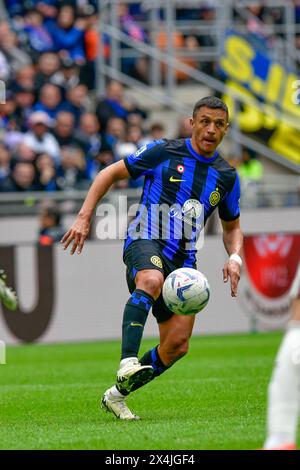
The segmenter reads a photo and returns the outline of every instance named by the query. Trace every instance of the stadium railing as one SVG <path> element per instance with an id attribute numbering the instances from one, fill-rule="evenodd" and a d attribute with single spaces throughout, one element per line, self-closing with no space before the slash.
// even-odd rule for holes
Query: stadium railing
<path id="1" fill-rule="evenodd" d="M 184 74 L 196 84 L 203 85 L 215 92 L 229 95 L 233 101 L 235 110 L 239 109 L 240 105 L 251 105 L 269 117 L 270 113 L 269 106 L 251 97 L 243 95 L 227 86 L 220 80 L 181 61 L 172 41 L 172 33 L 182 26 L 181 21 L 175 21 L 175 7 L 182 2 L 163 2 L 159 0 L 147 2 L 147 6 L 150 13 L 148 28 L 151 33 L 149 43 L 131 38 L 121 30 L 117 13 L 117 1 L 100 1 L 100 18 L 99 27 L 101 35 L 108 38 L 111 45 L 110 61 L 106 61 L 103 54 L 99 53 L 97 67 L 97 92 L 99 96 L 104 95 L 107 79 L 115 79 L 144 96 L 150 97 L 155 101 L 170 109 L 183 114 L 190 115 L 190 108 L 184 101 L 180 101 L 175 95 L 176 85 L 176 70 Z M 224 2 L 215 2 L 216 16 L 216 21 L 207 25 L 200 24 L 201 28 L 210 27 L 209 34 L 216 35 L 216 47 L 207 49 L 200 47 L 198 59 L 207 60 L 208 52 L 212 55 L 209 60 L 213 61 L 220 57 L 226 29 L 232 24 L 232 20 L 234 8 L 240 8 L 241 3 L 234 0 L 228 0 Z M 236 154 L 240 154 L 242 145 L 278 163 L 283 164 L 296 173 L 300 173 L 300 166 L 287 159 L 282 159 L 281 155 L 271 149 L 265 144 L 243 134 L 238 127 L 237 121 L 234 119 L 230 138 Z M 122 72 L 121 67 L 121 59 L 129 55 L 133 57 L 147 57 L 150 62 L 149 73 L 149 85 Z M 167 41 L 165 50 L 158 49 L 155 42 L 155 35 L 158 25 L 167 32 Z M 295 20 L 291 16 L 291 2 L 278 0 L 275 4 L 281 6 L 289 12 L 286 16 L 294 25 L 294 30 L 289 26 L 285 27 L 288 32 L 291 28 L 293 34 L 289 34 L 289 41 L 295 33 Z M 281 112 L 279 117 L 282 122 L 300 130 L 300 122 L 286 113 Z M 190 8 L 205 6 L 205 2 L 185 2 L 183 7 Z M 166 71 L 165 82 L 161 83 L 160 64 L 164 65 Z M 158 23 L 159 8 L 164 11 L 164 20 Z M 190 26 L 190 32 L 193 22 L 184 22 L 185 27 Z M 134 0 L 129 0 L 125 3 L 135 3 Z M 122 44 L 128 47 L 122 49 Z M 270 5 L 275 3 L 273 0 Z"/>

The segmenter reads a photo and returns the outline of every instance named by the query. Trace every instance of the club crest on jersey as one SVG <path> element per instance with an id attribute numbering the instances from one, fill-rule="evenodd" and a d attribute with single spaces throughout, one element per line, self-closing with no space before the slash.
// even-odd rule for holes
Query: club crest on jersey
<path id="1" fill-rule="evenodd" d="M 211 193 L 209 199 L 210 205 L 212 206 L 216 206 L 219 202 L 221 197 L 217 187 L 216 190 L 212 192 Z"/>
<path id="2" fill-rule="evenodd" d="M 150 258 L 151 263 L 158 267 L 162 269 L 163 267 L 162 263 L 161 258 L 155 255 Z"/>
<path id="3" fill-rule="evenodd" d="M 184 166 L 180 164 L 178 165 L 177 165 L 176 169 L 178 173 L 183 174 L 185 170 Z"/>

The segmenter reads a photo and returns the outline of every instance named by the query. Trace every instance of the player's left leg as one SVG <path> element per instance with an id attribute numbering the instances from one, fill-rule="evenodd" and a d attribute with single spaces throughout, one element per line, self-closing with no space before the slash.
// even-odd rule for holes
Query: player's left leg
<path id="1" fill-rule="evenodd" d="M 6 276 L 3 270 L 0 270 L 0 299 L 3 303 L 6 308 L 10 310 L 16 310 L 17 308 L 18 302 L 16 294 L 11 288 L 6 285 Z"/>
<path id="2" fill-rule="evenodd" d="M 268 394 L 267 437 L 263 449 L 273 449 L 288 450 L 296 448 L 296 440 L 297 428 L 300 412 L 300 277 L 299 283 L 295 293 L 298 297 L 292 301 L 292 316 L 277 356 L 275 365 L 271 381 L 269 385 Z"/>

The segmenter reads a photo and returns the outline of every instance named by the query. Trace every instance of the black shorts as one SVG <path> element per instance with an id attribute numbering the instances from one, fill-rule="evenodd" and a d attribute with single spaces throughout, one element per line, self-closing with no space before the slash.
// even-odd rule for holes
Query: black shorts
<path id="1" fill-rule="evenodd" d="M 174 263 L 162 254 L 162 250 L 157 242 L 153 240 L 148 240 L 140 239 L 132 242 L 127 248 L 124 253 L 124 257 L 123 258 L 127 268 L 126 273 L 127 284 L 131 294 L 135 289 L 135 277 L 138 271 L 145 269 L 156 269 L 160 271 L 165 278 L 173 271 L 184 266 L 182 264 Z M 152 312 L 158 323 L 160 323 L 169 319 L 174 315 L 172 311 L 167 308 L 163 300 L 162 293 L 154 303 L 152 308 Z"/>

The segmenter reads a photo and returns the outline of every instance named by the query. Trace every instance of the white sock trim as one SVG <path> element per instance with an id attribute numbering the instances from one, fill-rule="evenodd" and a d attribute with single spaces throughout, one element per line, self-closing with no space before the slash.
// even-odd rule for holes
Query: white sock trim
<path id="1" fill-rule="evenodd" d="M 125 398 L 125 396 L 120 392 L 119 391 L 115 385 L 112 388 L 111 386 L 110 392 L 113 397 L 118 398 Z"/>

